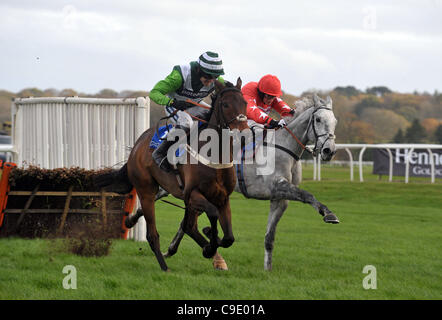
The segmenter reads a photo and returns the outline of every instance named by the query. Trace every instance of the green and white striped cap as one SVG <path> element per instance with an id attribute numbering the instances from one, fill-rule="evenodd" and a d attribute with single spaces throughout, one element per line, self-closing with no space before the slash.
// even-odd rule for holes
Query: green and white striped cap
<path id="1" fill-rule="evenodd" d="M 218 76 L 220 75 L 224 75 L 223 65 L 222 64 L 222 60 L 220 59 L 218 54 L 213 52 L 208 51 L 199 56 L 198 63 L 200 66 L 202 71 L 207 74 L 210 74 Z"/>

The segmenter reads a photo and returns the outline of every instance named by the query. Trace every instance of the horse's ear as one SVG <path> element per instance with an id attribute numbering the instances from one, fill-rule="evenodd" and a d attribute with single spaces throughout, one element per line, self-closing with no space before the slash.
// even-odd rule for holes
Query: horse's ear
<path id="1" fill-rule="evenodd" d="M 237 88 L 240 90 L 242 86 L 242 81 L 240 77 L 238 77 L 236 87 Z"/>
<path id="2" fill-rule="evenodd" d="M 332 100 L 329 94 L 326 99 L 326 105 L 330 107 L 331 109 L 332 107 Z"/>
<path id="3" fill-rule="evenodd" d="M 320 98 L 318 97 L 316 93 L 315 94 L 314 92 L 313 97 L 314 106 L 318 106 L 320 102 Z"/>

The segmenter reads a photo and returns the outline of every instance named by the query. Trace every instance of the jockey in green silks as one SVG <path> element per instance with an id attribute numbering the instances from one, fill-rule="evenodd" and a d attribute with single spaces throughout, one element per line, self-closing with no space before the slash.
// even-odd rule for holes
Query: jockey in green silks
<path id="1" fill-rule="evenodd" d="M 176 126 L 169 133 L 178 128 L 189 132 L 191 128 L 195 125 L 191 115 L 200 119 L 207 120 L 210 115 L 211 110 L 200 107 L 185 100 L 189 100 L 209 107 L 211 107 L 202 100 L 214 91 L 215 87 L 214 83 L 216 79 L 224 83 L 223 77 L 219 77 L 224 74 L 222 61 L 217 53 L 208 51 L 200 55 L 197 61 L 193 61 L 188 64 L 174 66 L 172 71 L 165 79 L 158 82 L 150 92 L 149 98 L 158 104 L 165 106 L 165 111 L 167 116 L 171 116 L 171 122 Z M 164 140 L 160 146 L 153 152 L 152 156 L 154 160 L 160 168 L 167 172 L 172 170 L 171 166 L 167 160 L 167 150 L 175 141 Z"/>

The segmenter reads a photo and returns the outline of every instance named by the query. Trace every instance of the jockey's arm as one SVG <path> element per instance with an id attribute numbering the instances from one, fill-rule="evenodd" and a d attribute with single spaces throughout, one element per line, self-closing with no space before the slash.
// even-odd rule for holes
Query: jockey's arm
<path id="1" fill-rule="evenodd" d="M 172 92 L 174 92 L 179 89 L 183 82 L 182 76 L 178 70 L 174 69 L 164 80 L 160 80 L 149 93 L 149 98 L 156 103 L 160 105 L 168 105 L 171 100 L 166 94 Z"/>
<path id="2" fill-rule="evenodd" d="M 272 108 L 276 111 L 282 116 L 280 117 L 292 116 L 294 113 L 294 109 L 290 108 L 283 100 L 278 97 L 279 98 L 274 99 L 273 103 L 272 104 Z"/>
<path id="3" fill-rule="evenodd" d="M 247 103 L 247 118 L 252 120 L 260 124 L 268 124 L 272 119 L 268 115 L 268 114 L 263 111 L 257 106 L 256 101 L 253 97 L 249 97 L 245 95 L 244 97 Z"/>

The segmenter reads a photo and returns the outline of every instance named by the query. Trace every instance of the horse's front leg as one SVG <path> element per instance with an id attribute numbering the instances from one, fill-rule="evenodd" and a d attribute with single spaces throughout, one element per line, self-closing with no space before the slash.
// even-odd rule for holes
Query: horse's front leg
<path id="1" fill-rule="evenodd" d="M 231 212 L 230 203 L 228 199 L 226 204 L 219 208 L 219 218 L 220 224 L 224 234 L 223 239 L 217 238 L 219 246 L 226 248 L 231 246 L 235 240 L 233 234 L 231 220 Z M 214 233 L 212 232 L 213 228 L 209 227 L 204 227 L 203 232 L 206 236 L 210 238 L 214 237 Z"/>
<path id="2" fill-rule="evenodd" d="M 264 265 L 264 269 L 270 271 L 272 268 L 272 256 L 274 244 L 276 229 L 277 225 L 288 205 L 288 200 L 271 200 L 270 210 L 268 218 L 267 228 L 265 236 L 265 250 Z"/>
<path id="3" fill-rule="evenodd" d="M 310 193 L 297 187 L 290 183 L 284 178 L 281 177 L 273 182 L 271 194 L 271 200 L 280 200 L 284 199 L 298 201 L 309 204 L 323 216 L 323 220 L 327 223 L 331 223 L 336 224 L 340 222 L 336 215 L 329 210 L 326 206 L 321 203 Z"/>
<path id="4" fill-rule="evenodd" d="M 208 218 L 211 224 L 211 232 L 210 243 L 203 245 L 203 257 L 210 258 L 214 256 L 219 245 L 218 237 L 217 224 L 219 213 L 218 209 L 203 196 L 200 191 L 195 189 L 191 191 L 189 199 L 188 207 L 199 212 L 206 212 Z M 203 237 L 196 228 L 192 229 L 190 234 L 189 232 L 190 230 L 183 226 L 186 233 L 193 237 L 197 234 Z"/>
<path id="5" fill-rule="evenodd" d="M 223 238 L 220 243 L 220 246 L 226 248 L 230 247 L 233 243 L 235 239 L 234 239 L 232 227 L 231 212 L 230 201 L 228 198 L 224 206 L 219 209 L 219 218 L 220 224 L 224 234 Z"/>
<path id="6" fill-rule="evenodd" d="M 173 256 L 177 251 L 180 243 L 185 233 L 182 226 L 183 222 L 182 222 L 175 236 L 169 246 L 167 252 L 162 255 L 166 258 Z M 227 264 L 224 259 L 219 252 L 216 252 L 212 259 L 213 259 L 213 267 L 218 270 L 228 270 L 228 268 Z M 207 227 L 203 229 L 204 234 L 210 239 L 211 238 L 210 231 L 211 227 Z"/>

